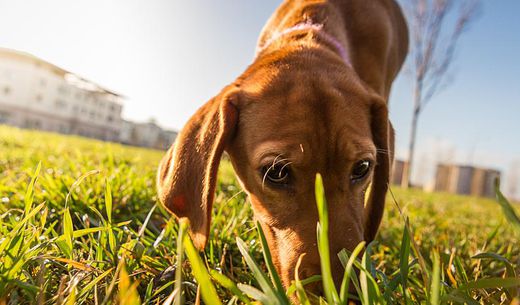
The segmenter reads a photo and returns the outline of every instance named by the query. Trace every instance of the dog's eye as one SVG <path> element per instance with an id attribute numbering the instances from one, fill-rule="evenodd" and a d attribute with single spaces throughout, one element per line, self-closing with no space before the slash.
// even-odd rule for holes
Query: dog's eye
<path id="1" fill-rule="evenodd" d="M 279 162 L 279 163 L 273 165 L 265 166 L 262 171 L 264 177 L 264 181 L 266 180 L 274 184 L 288 184 L 289 182 L 290 174 L 290 170 L 288 164 Z"/>
<path id="2" fill-rule="evenodd" d="M 356 182 L 362 179 L 367 175 L 369 171 L 371 166 L 371 162 L 367 160 L 362 160 L 355 163 L 352 169 L 351 177 L 351 181 Z"/>

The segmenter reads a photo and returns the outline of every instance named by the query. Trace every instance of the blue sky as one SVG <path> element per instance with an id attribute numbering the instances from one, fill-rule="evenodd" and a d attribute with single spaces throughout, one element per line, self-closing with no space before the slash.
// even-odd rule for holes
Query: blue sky
<path id="1" fill-rule="evenodd" d="M 269 0 L 223 0 L 219 1 L 201 0 L 152 0 L 148 1 L 132 0 L 45 0 L 12 1 L 0 0 L 0 46 L 26 51 L 127 96 L 124 112 L 125 118 L 143 121 L 153 117 L 164 126 L 179 129 L 196 109 L 242 72 L 252 60 L 258 35 L 265 22 L 281 1 Z M 507 170 L 515 159 L 520 159 L 520 17 L 520 0 L 486 0 L 481 15 L 462 39 L 452 72 L 453 80 L 451 86 L 435 97 L 421 117 L 419 125 L 418 160 L 426 164 L 441 160 L 480 164 Z M 408 139 L 411 114 L 411 80 L 403 72 L 395 83 L 391 101 L 391 117 L 397 132 L 398 155 L 403 156 Z M 416 171 L 418 176 L 431 175 L 431 167 L 424 165 Z"/>

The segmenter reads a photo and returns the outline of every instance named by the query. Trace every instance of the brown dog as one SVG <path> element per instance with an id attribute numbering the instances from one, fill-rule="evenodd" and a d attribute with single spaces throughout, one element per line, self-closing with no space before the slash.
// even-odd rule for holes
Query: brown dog
<path id="1" fill-rule="evenodd" d="M 185 126 L 161 163 L 158 175 L 158 191 L 160 199 L 167 209 L 179 217 L 188 218 L 191 224 L 191 235 L 198 249 L 204 248 L 209 232 L 218 165 L 223 152 L 227 151 L 240 182 L 250 197 L 255 216 L 263 227 L 276 266 L 285 284 L 289 285 L 294 276 L 295 265 L 300 255 L 306 253 L 301 269 L 303 277 L 321 273 L 316 243 L 316 226 L 318 219 L 314 193 L 314 180 L 317 172 L 322 173 L 330 215 L 330 252 L 334 254 L 345 248 L 351 250 L 362 240 L 371 241 L 375 236 L 382 217 L 393 152 L 393 133 L 388 117 L 387 103 L 392 83 L 405 59 L 408 46 L 408 34 L 406 24 L 399 6 L 392 0 L 286 0 L 268 22 L 260 37 L 257 55 L 252 65 L 234 82 L 198 110 Z M 339 259 L 334 255 L 332 265 L 336 286 L 340 283 L 343 272 Z M 365 207 L 365 193 L 370 183 L 372 188 Z"/>

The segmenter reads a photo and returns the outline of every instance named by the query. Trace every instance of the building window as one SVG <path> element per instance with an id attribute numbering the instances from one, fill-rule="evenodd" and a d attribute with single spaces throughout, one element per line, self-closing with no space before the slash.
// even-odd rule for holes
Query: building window
<path id="1" fill-rule="evenodd" d="M 69 132 L 67 126 L 65 125 L 61 125 L 60 123 L 59 128 L 59 132 L 62 133 L 67 133 Z"/>
<path id="2" fill-rule="evenodd" d="M 25 122 L 25 127 L 28 128 L 33 129 L 37 129 L 41 128 L 41 122 L 39 120 L 33 119 L 27 119 Z"/>
<path id="3" fill-rule="evenodd" d="M 67 86 L 62 85 L 60 86 L 59 86 L 57 90 L 60 94 L 64 95 L 68 95 L 69 93 L 69 88 L 65 87 Z"/>
<path id="4" fill-rule="evenodd" d="M 7 70 L 4 70 L 3 74 L 5 79 L 10 80 L 12 77 L 11 71 Z"/>
<path id="5" fill-rule="evenodd" d="M 5 95 L 9 95 L 11 92 L 11 88 L 9 86 L 5 86 L 3 90 L 4 94 Z"/>
<path id="6" fill-rule="evenodd" d="M 66 102 L 60 99 L 57 99 L 55 102 L 55 107 L 59 109 L 65 109 L 66 107 Z"/>
<path id="7" fill-rule="evenodd" d="M 114 121 L 113 116 L 109 115 L 108 117 L 107 115 L 107 121 L 109 122 L 113 122 Z"/>
<path id="8" fill-rule="evenodd" d="M 10 113 L 4 112 L 0 112 L 0 124 L 7 123 L 8 120 L 10 115 L 8 114 Z"/>
<path id="9" fill-rule="evenodd" d="M 36 98 L 36 102 L 40 103 L 43 99 L 43 96 L 41 94 L 37 94 Z"/>

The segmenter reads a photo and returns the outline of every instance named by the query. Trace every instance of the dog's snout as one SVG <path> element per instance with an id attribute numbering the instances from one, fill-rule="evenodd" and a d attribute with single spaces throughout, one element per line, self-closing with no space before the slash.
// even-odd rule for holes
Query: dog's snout
<path id="1" fill-rule="evenodd" d="M 304 267 L 300 268 L 299 273 L 300 279 L 305 279 L 310 277 L 314 275 L 319 275 L 321 272 L 320 265 L 310 264 L 312 265 L 302 266 Z"/>
<path id="2" fill-rule="evenodd" d="M 308 279 L 309 278 L 315 275 L 320 275 L 321 273 L 321 269 L 319 264 L 310 264 L 300 267 L 299 272 L 299 276 L 300 280 Z M 323 295 L 323 289 L 321 281 L 317 281 L 307 284 L 305 287 L 306 291 L 310 292 L 316 295 L 321 296 Z"/>

